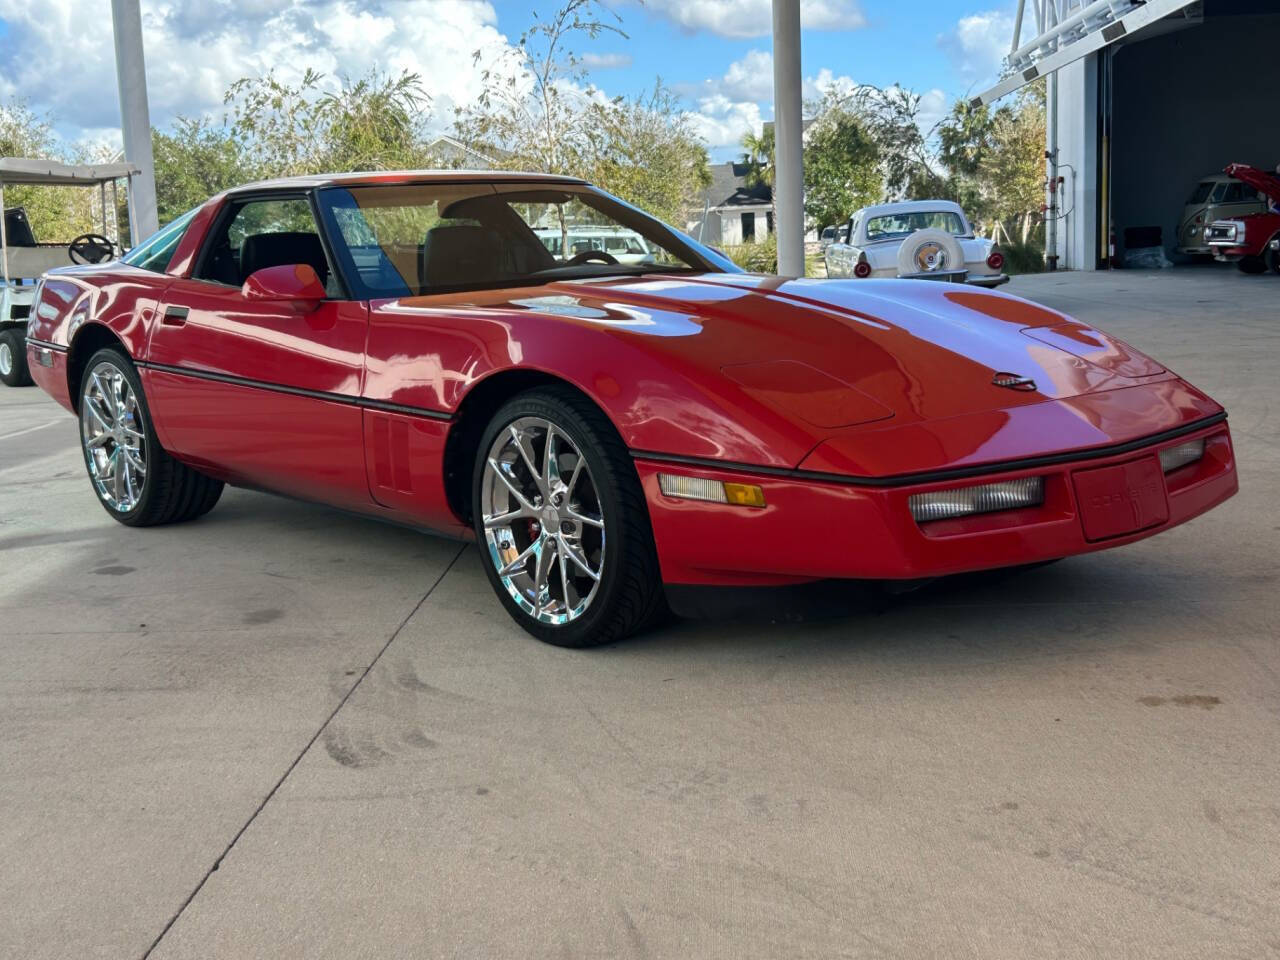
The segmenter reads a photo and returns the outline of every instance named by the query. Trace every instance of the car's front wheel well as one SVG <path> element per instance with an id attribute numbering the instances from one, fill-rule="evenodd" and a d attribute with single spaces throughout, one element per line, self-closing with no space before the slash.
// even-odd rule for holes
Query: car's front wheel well
<path id="1" fill-rule="evenodd" d="M 127 356 L 127 351 L 121 341 L 109 328 L 98 323 L 86 323 L 75 335 L 68 350 L 67 371 L 68 395 L 73 406 L 78 413 L 82 382 L 89 359 L 99 350 L 106 347 L 116 347 Z"/>
<path id="2" fill-rule="evenodd" d="M 454 514 L 467 523 L 471 523 L 472 505 L 472 476 L 478 445 L 484 431 L 495 413 L 512 397 L 535 388 L 551 386 L 569 389 L 581 395 L 594 404 L 593 400 L 569 381 L 543 372 L 530 370 L 510 370 L 493 374 L 471 388 L 460 403 L 446 442 L 443 460 L 444 483 L 448 504 Z"/>

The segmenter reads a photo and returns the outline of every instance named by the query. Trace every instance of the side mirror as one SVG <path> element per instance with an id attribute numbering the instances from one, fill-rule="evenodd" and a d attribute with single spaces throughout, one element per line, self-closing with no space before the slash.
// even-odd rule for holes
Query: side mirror
<path id="1" fill-rule="evenodd" d="M 312 266 L 305 264 L 291 264 L 260 269 L 249 276 L 242 286 L 242 295 L 251 302 L 291 303 L 302 312 L 310 312 L 317 309 L 326 296 L 326 290 Z"/>

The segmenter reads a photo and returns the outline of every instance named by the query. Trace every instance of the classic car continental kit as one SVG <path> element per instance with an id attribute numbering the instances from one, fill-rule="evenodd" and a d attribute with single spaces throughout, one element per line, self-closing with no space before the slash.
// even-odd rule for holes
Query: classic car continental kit
<path id="1" fill-rule="evenodd" d="M 1172 372 L 1108 334 L 1021 299 L 960 285 L 894 280 L 807 280 L 745 274 L 713 250 L 578 180 L 528 175 L 405 172 L 307 177 L 250 185 L 216 196 L 113 263 L 52 271 L 37 292 L 26 340 L 36 382 L 79 418 L 84 459 L 94 493 L 116 521 L 139 526 L 194 519 L 213 508 L 225 483 L 283 492 L 477 541 L 485 572 L 504 607 L 533 636 L 575 647 L 621 638 L 708 586 L 756 591 L 829 579 L 904 580 L 1043 561 L 1129 543 L 1186 521 L 1231 497 L 1238 482 L 1224 408 Z M 631 264 L 595 248 L 559 260 L 542 240 L 548 227 L 570 236 L 576 226 L 635 231 L 652 256 Z"/>

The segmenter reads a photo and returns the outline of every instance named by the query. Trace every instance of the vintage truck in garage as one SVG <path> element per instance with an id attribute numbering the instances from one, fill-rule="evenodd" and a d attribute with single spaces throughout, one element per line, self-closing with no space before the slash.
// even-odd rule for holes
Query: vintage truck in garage
<path id="1" fill-rule="evenodd" d="M 1205 237 L 1217 261 L 1235 262 L 1242 272 L 1254 274 L 1269 270 L 1280 275 L 1280 176 L 1245 164 L 1231 164 L 1224 170 L 1227 174 L 1255 188 L 1269 200 L 1268 211 L 1213 222 L 1205 229 Z"/>

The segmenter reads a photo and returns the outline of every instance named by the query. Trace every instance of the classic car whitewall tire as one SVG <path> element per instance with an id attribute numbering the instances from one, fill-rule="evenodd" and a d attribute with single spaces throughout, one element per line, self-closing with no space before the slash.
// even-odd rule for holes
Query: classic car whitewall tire
<path id="1" fill-rule="evenodd" d="M 908 235 L 900 245 L 897 258 L 899 276 L 908 276 L 925 273 L 940 273 L 966 270 L 964 251 L 957 239 L 945 231 L 933 228 L 926 228 Z"/>
<path id="2" fill-rule="evenodd" d="M 473 523 L 484 569 L 496 594 L 516 623 L 536 638 L 561 647 L 587 647 L 620 639 L 647 625 L 663 608 L 663 593 L 647 508 L 633 462 L 612 425 L 592 403 L 571 390 L 551 387 L 533 390 L 513 398 L 495 414 L 480 440 L 473 476 Z"/>
<path id="3" fill-rule="evenodd" d="M 80 386 L 78 407 L 82 450 L 92 487 L 104 509 L 116 520 L 129 526 L 147 526 L 191 520 L 210 511 L 220 497 L 224 483 L 200 473 L 171 457 L 158 442 L 139 377 L 130 359 L 118 348 L 103 348 L 89 359 Z"/>

